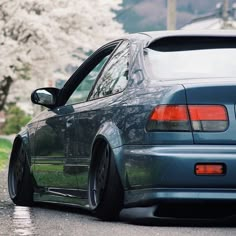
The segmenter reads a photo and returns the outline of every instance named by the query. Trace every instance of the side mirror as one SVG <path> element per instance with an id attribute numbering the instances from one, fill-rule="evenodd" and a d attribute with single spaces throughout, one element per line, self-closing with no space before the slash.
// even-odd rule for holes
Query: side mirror
<path id="1" fill-rule="evenodd" d="M 59 93 L 60 90 L 56 88 L 42 88 L 35 90 L 31 95 L 31 101 L 35 104 L 42 105 L 46 107 L 50 108 L 54 107 L 57 103 L 57 97 Z"/>

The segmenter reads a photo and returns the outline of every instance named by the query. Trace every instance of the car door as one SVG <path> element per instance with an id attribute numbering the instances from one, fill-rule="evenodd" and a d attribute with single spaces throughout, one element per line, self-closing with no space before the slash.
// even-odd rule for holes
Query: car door
<path id="1" fill-rule="evenodd" d="M 128 67 L 129 45 L 129 41 L 122 41 L 116 48 L 111 55 L 109 59 L 105 64 L 103 68 L 98 75 L 95 84 L 89 87 L 89 93 L 85 85 L 90 78 L 87 75 L 74 91 L 67 101 L 68 106 L 72 106 L 74 111 L 74 121 L 73 125 L 75 134 L 70 140 L 71 149 L 73 149 L 73 164 L 71 163 L 72 159 L 68 159 L 66 165 L 70 166 L 73 165 L 73 168 L 77 168 L 78 188 L 87 193 L 88 185 L 88 176 L 90 161 L 90 156 L 92 148 L 92 144 L 98 130 L 101 127 L 102 123 L 113 119 L 112 105 L 114 107 L 118 97 L 122 96 L 121 92 L 125 89 L 128 81 Z M 83 96 L 81 95 L 86 94 L 84 99 L 76 102 L 76 97 Z M 90 74 L 95 72 L 91 71 Z"/>
<path id="2" fill-rule="evenodd" d="M 39 187 L 70 188 L 77 188 L 77 180 L 76 175 L 66 175 L 64 172 L 64 163 L 67 156 L 70 155 L 70 151 L 68 147 L 68 121 L 73 118 L 73 110 L 69 107 L 61 107 L 52 110 L 48 110 L 44 112 L 39 116 L 41 117 L 38 123 L 37 128 L 35 132 L 35 138 L 34 157 L 32 158 L 33 166 L 33 174 L 36 181 Z"/>
<path id="3" fill-rule="evenodd" d="M 77 141 L 78 131 L 76 128 L 79 113 L 74 110 L 74 104 L 81 104 L 86 101 L 99 73 L 117 45 L 121 42 L 120 41 L 116 41 L 101 48 L 87 59 L 70 78 L 62 89 L 59 99 L 61 105 L 51 110 L 48 110 L 41 114 L 39 120 L 35 134 L 35 154 L 33 158 L 33 174 L 38 186 L 41 187 L 47 187 L 50 192 L 74 195 L 80 195 L 81 191 L 78 191 L 78 180 L 87 178 L 84 174 L 80 175 L 77 173 L 84 173 L 84 167 L 87 171 L 87 166 L 85 167 L 83 158 L 81 158 L 79 162 L 76 154 L 78 149 Z"/>

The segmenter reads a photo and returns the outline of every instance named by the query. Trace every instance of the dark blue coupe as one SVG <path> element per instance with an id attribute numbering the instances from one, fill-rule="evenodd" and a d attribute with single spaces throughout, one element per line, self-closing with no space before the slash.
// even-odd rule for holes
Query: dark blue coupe
<path id="1" fill-rule="evenodd" d="M 135 33 L 109 43 L 100 48 L 87 59 L 68 80 L 62 89 L 52 88 L 41 88 L 34 91 L 31 97 L 33 103 L 41 105 L 47 108 L 35 118 L 16 136 L 10 160 L 8 180 L 10 197 L 15 204 L 29 206 L 36 202 L 47 202 L 71 205 L 92 210 L 102 220 L 116 220 L 122 208 L 156 206 L 169 203 L 179 203 L 236 202 L 236 58 L 236 31 L 188 32 L 184 31 Z"/>

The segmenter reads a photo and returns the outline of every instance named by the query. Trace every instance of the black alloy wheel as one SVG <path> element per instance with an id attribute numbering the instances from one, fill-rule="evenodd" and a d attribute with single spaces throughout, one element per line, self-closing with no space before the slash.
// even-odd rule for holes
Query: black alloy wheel
<path id="1" fill-rule="evenodd" d="M 32 181 L 28 164 L 27 163 L 27 155 L 25 150 L 23 144 L 19 144 L 21 145 L 15 150 L 13 150 L 10 161 L 9 165 L 8 178 L 8 189 L 10 197 L 12 200 L 16 205 L 27 206 L 31 206 L 33 203 L 33 188 Z"/>
<path id="2" fill-rule="evenodd" d="M 91 166 L 89 181 L 89 197 L 90 205 L 96 216 L 101 219 L 107 221 L 118 220 L 120 211 L 123 205 L 124 192 L 116 166 L 113 154 L 111 149 L 108 144 L 104 143 L 102 149 L 98 150 L 98 154 L 93 166 Z"/>

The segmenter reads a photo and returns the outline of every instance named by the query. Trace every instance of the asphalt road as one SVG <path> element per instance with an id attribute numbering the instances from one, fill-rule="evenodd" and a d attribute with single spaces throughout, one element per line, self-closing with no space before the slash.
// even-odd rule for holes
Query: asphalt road
<path id="1" fill-rule="evenodd" d="M 218 225 L 208 226 L 207 223 L 200 224 L 200 226 L 191 227 L 189 226 L 160 226 L 156 225 L 148 226 L 137 225 L 125 222 L 122 218 L 120 222 L 103 222 L 97 219 L 87 212 L 76 209 L 56 206 L 48 205 L 41 205 L 31 208 L 14 206 L 14 205 L 9 198 L 6 185 L 7 175 L 7 170 L 5 170 L 0 172 L 0 235 L 40 235 L 44 236 L 65 235 L 72 236 L 76 235 L 89 236 L 134 236 L 153 236 L 164 235 L 168 236 L 177 235 L 181 236 L 188 235 L 204 235 L 208 236 L 213 235 L 236 235 L 236 226 L 227 227 Z"/>

